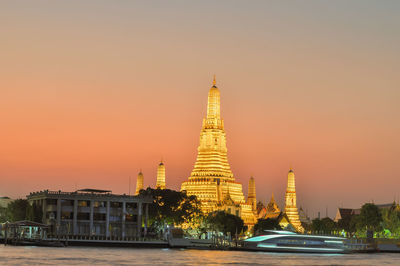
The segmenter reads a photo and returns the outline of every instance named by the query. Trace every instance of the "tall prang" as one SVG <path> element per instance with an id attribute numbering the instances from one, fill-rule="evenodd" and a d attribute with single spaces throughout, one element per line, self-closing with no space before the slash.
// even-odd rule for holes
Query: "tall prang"
<path id="1" fill-rule="evenodd" d="M 304 232 L 304 228 L 302 227 L 297 208 L 296 201 L 295 177 L 294 173 L 292 169 L 288 172 L 288 179 L 287 188 L 285 196 L 285 207 L 284 211 L 289 219 L 289 222 L 293 225 L 296 230 L 300 232 Z"/>
<path id="2" fill-rule="evenodd" d="M 242 183 L 236 182 L 228 162 L 226 140 L 226 134 L 224 128 L 224 122 L 221 117 L 220 108 L 220 92 L 216 84 L 215 75 L 214 77 L 213 84 L 208 93 L 207 115 L 203 120 L 198 149 L 197 159 L 188 180 L 182 183 L 181 190 L 185 190 L 188 195 L 196 195 L 202 205 L 202 212 L 207 213 L 223 208 L 221 204 L 228 194 L 234 203 L 240 206 L 240 216 L 246 224 L 250 225 L 255 223 L 255 218 L 252 209 L 252 205 L 245 202 L 245 198 L 242 189 Z"/>
<path id="3" fill-rule="evenodd" d="M 247 203 L 252 205 L 252 210 L 255 214 L 257 211 L 257 207 L 256 190 L 255 181 L 253 177 L 252 176 L 249 180 L 248 190 L 248 194 Z"/>
<path id="4" fill-rule="evenodd" d="M 144 184 L 143 186 L 144 182 L 144 177 L 142 173 L 142 172 L 141 170 L 138 174 L 136 186 L 136 190 L 135 195 L 138 195 L 140 191 L 141 189 L 142 191 Z"/>
<path id="5" fill-rule="evenodd" d="M 157 173 L 156 188 L 163 189 L 167 188 L 166 187 L 165 174 L 165 166 L 163 162 L 161 161 L 159 165 L 158 164 Z"/>

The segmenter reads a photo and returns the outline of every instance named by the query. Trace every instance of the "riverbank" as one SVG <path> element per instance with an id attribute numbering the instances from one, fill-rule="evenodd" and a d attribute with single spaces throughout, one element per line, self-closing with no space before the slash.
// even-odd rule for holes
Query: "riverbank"
<path id="1" fill-rule="evenodd" d="M 36 246 L 59 247 L 75 246 L 86 247 L 102 247 L 137 248 L 183 248 L 187 249 L 210 250 L 244 251 L 251 251 L 244 248 L 240 245 L 236 245 L 233 243 L 228 243 L 225 245 L 216 245 L 212 240 L 179 238 L 171 239 L 169 241 L 157 240 L 136 241 L 130 240 L 107 240 L 85 239 L 55 239 L 52 238 L 40 241 L 22 241 L 14 243 L 9 241 L 8 245 L 25 246 Z M 378 252 L 385 253 L 400 253 L 400 240 L 386 239 L 377 239 L 373 245 L 367 245 L 362 243 L 358 244 L 351 244 L 351 253 L 374 253 Z M 4 239 L 0 239 L 0 243 L 4 245 Z"/>

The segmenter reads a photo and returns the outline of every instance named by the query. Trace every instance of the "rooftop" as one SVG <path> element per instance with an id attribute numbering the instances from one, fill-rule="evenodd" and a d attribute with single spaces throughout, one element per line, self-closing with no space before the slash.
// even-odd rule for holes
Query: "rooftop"
<path id="1" fill-rule="evenodd" d="M 110 193 L 113 191 L 109 190 L 105 190 L 95 189 L 87 188 L 85 189 L 81 189 L 76 191 L 77 193 L 82 192 L 97 193 Z"/>

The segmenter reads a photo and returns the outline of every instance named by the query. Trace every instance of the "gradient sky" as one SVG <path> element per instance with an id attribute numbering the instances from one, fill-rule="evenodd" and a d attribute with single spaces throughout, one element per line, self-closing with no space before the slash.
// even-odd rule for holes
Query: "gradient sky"
<path id="1" fill-rule="evenodd" d="M 143 170 L 146 185 L 155 185 L 157 164 L 162 157 L 166 164 L 167 186 L 176 190 L 189 175 L 195 161 L 202 120 L 206 111 L 207 95 L 214 73 L 221 92 L 222 110 L 227 135 L 229 160 L 236 179 L 242 183 L 246 194 L 248 178 L 255 176 L 258 199 L 264 202 L 274 193 L 278 203 L 282 207 L 288 168 L 293 166 L 296 176 L 298 202 L 313 218 L 320 210 L 323 217 L 328 206 L 329 216 L 334 216 L 337 207 L 359 207 L 363 202 L 388 203 L 400 197 L 400 106 L 400 1 L 197 1 L 13 1 L 0 2 L 0 196 L 23 197 L 31 192 L 46 189 L 71 191 L 81 188 L 111 189 L 114 193 L 128 193 L 129 176 L 134 192 L 137 172 Z"/>

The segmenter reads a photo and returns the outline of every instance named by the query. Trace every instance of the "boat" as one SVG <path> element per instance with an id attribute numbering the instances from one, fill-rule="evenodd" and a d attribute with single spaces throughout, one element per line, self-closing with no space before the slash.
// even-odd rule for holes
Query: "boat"
<path id="1" fill-rule="evenodd" d="M 289 231 L 265 230 L 263 235 L 261 235 L 246 239 L 244 242 L 243 248 L 247 250 L 277 252 L 289 252 L 312 253 L 349 253 L 350 251 L 347 245 L 347 239 L 342 237 L 326 236 L 314 235 L 300 234 Z"/>

